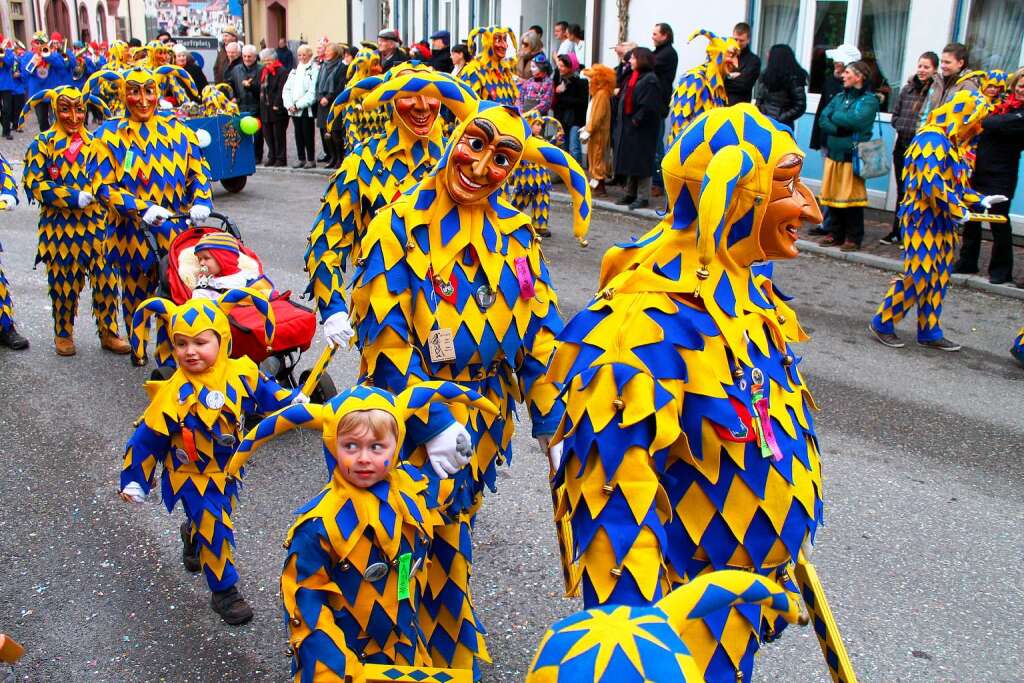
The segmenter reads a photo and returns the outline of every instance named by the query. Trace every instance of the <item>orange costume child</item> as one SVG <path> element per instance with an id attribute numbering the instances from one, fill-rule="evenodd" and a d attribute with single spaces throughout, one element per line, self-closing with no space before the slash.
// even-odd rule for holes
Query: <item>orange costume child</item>
<path id="1" fill-rule="evenodd" d="M 605 180 L 611 177 L 611 167 L 608 153 L 611 142 L 612 111 L 611 100 L 615 84 L 615 71 L 604 64 L 596 64 L 583 71 L 590 83 L 590 105 L 586 124 L 580 135 L 581 141 L 587 143 L 588 172 L 593 196 L 606 196 Z"/>

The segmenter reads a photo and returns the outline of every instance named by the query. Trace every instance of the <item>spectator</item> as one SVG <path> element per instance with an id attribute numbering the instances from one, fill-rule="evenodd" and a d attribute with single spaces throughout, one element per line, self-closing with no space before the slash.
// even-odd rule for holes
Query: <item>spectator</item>
<path id="1" fill-rule="evenodd" d="M 662 111 L 659 117 L 659 126 L 656 153 L 654 157 L 654 166 L 652 170 L 654 180 L 652 192 L 652 196 L 662 196 L 661 161 L 664 153 L 665 119 L 668 115 L 678 63 L 678 55 L 673 46 L 674 34 L 672 27 L 666 23 L 657 23 L 652 33 L 652 41 L 655 46 L 654 55 L 655 62 L 654 71 L 661 88 L 662 102 Z"/>
<path id="2" fill-rule="evenodd" d="M 585 51 L 584 30 L 579 24 L 571 24 L 568 29 L 569 40 L 571 41 L 574 53 L 580 66 L 584 65 L 587 61 Z"/>
<path id="3" fill-rule="evenodd" d="M 664 108 L 659 81 L 654 71 L 655 65 L 654 55 L 649 49 L 639 47 L 633 50 L 629 59 L 632 72 L 620 96 L 619 130 L 617 147 L 614 156 L 616 173 L 627 177 L 625 196 L 615 203 L 622 205 L 628 205 L 630 209 L 649 207 L 652 168 L 658 148 L 659 125 L 664 119 Z"/>
<path id="4" fill-rule="evenodd" d="M 733 28 L 733 37 L 740 47 L 738 71 L 730 73 L 725 85 L 729 105 L 751 101 L 753 88 L 759 77 L 761 68 L 761 62 L 758 56 L 750 50 L 750 25 L 744 22 L 740 22 Z"/>
<path id="5" fill-rule="evenodd" d="M 543 32 L 544 34 L 543 28 L 539 25 L 531 25 L 527 30 L 535 33 L 538 37 L 543 38 Z"/>
<path id="6" fill-rule="evenodd" d="M 880 111 L 887 112 L 889 106 L 892 89 L 885 76 L 882 72 L 873 51 L 865 51 L 862 56 L 861 60 L 868 64 L 871 74 L 868 79 L 868 85 L 880 102 Z"/>
<path id="7" fill-rule="evenodd" d="M 315 138 L 314 134 L 316 103 L 315 94 L 320 66 L 313 61 L 313 49 L 308 45 L 301 45 L 298 49 L 298 64 L 288 75 L 282 95 L 283 104 L 292 120 L 298 160 L 292 168 L 315 168 Z"/>
<path id="8" fill-rule="evenodd" d="M 991 213 L 1008 216 L 1018 179 L 1018 170 L 1024 143 L 1024 67 L 1012 74 L 1008 84 L 1008 97 L 981 121 L 982 130 L 978 138 L 975 166 L 971 179 L 972 189 L 983 195 L 1003 195 L 1009 200 L 994 204 Z M 1013 244 L 1011 223 L 988 223 L 992 233 L 992 248 L 988 272 L 991 284 L 1004 284 L 1012 282 L 1013 266 Z M 977 273 L 981 238 L 981 225 L 977 222 L 970 222 L 965 225 L 960 255 L 953 271 L 959 273 Z"/>
<path id="9" fill-rule="evenodd" d="M 446 30 L 440 30 L 430 35 L 429 38 L 431 42 L 430 46 L 432 51 L 430 60 L 430 64 L 435 70 L 445 73 L 451 73 L 454 65 L 451 55 L 450 44 L 450 33 Z"/>
<path id="10" fill-rule="evenodd" d="M 238 35 L 237 30 L 229 26 L 222 31 L 221 40 L 222 46 L 218 52 L 214 66 L 214 82 L 219 83 L 227 81 L 226 75 L 228 69 L 231 64 L 231 60 L 227 53 L 228 46 L 238 42 Z M 129 45 L 132 45 L 130 40 Z"/>
<path id="11" fill-rule="evenodd" d="M 632 73 L 632 68 L 630 62 L 632 51 L 636 48 L 636 44 L 631 42 L 620 43 L 612 48 L 620 61 L 615 68 L 615 86 L 611 106 L 612 110 L 611 139 L 611 147 L 613 151 L 618 149 L 619 128 L 619 115 L 621 98 Z M 605 184 L 610 185 L 622 184 L 624 180 L 616 171 L 612 165 L 612 179 Z"/>
<path id="12" fill-rule="evenodd" d="M 380 61 L 382 73 L 385 74 L 395 65 L 403 62 L 408 61 L 408 56 L 400 49 L 401 39 L 397 31 L 393 29 L 384 29 L 378 35 L 378 48 L 380 56 Z"/>
<path id="13" fill-rule="evenodd" d="M 980 81 L 973 77 L 958 83 L 960 79 L 969 69 L 969 51 L 965 45 L 958 43 L 950 43 L 943 48 L 940 59 L 940 65 L 941 79 L 937 81 L 930 87 L 927 99 L 922 109 L 919 125 L 923 124 L 931 110 L 951 100 L 954 94 L 960 90 L 979 91 Z"/>
<path id="14" fill-rule="evenodd" d="M 289 116 L 283 101 L 283 92 L 288 76 L 277 56 L 275 49 L 265 48 L 260 53 L 262 68 L 260 75 L 260 116 L 262 121 L 268 156 L 266 166 L 287 166 L 287 155 L 286 134 Z"/>
<path id="15" fill-rule="evenodd" d="M 573 45 L 568 33 L 569 25 L 567 21 L 559 21 L 555 23 L 553 35 L 558 44 L 555 56 L 565 54 L 573 50 Z"/>
<path id="16" fill-rule="evenodd" d="M 518 105 L 520 112 L 524 114 L 535 109 L 542 115 L 547 115 L 551 108 L 553 100 L 553 92 L 552 67 L 545 55 L 539 54 L 530 62 L 531 77 L 520 82 Z"/>
<path id="17" fill-rule="evenodd" d="M 296 60 L 294 55 L 288 46 L 288 42 L 284 37 L 278 40 L 278 45 L 276 50 L 277 56 L 286 70 L 290 71 L 296 68 Z"/>
<path id="18" fill-rule="evenodd" d="M 128 45 L 130 49 L 133 48 L 141 47 L 142 43 L 140 39 L 134 37 L 128 40 Z"/>
<path id="19" fill-rule="evenodd" d="M 595 64 L 584 71 L 590 91 L 590 104 L 586 111 L 587 122 L 580 134 L 580 140 L 588 144 L 587 151 L 588 172 L 593 197 L 607 197 L 605 182 L 611 175 L 608 160 L 612 118 L 611 104 L 613 91 L 615 87 L 615 72 L 608 66 L 601 64 Z"/>
<path id="20" fill-rule="evenodd" d="M 166 45 L 173 42 L 170 33 L 166 31 L 162 31 L 156 35 L 156 41 Z"/>
<path id="21" fill-rule="evenodd" d="M 241 116 L 247 115 L 261 118 L 260 105 L 260 66 L 257 61 L 258 52 L 255 46 L 250 44 L 241 48 L 241 57 L 239 63 L 228 73 L 226 82 L 231 86 Z M 256 163 L 263 163 L 264 139 L 264 132 L 262 128 L 254 135 L 254 147 Z"/>
<path id="22" fill-rule="evenodd" d="M 542 41 L 539 35 L 531 31 L 527 31 L 522 37 L 517 59 L 516 72 L 519 78 L 526 79 L 531 78 L 531 63 L 534 57 L 544 53 Z"/>
<path id="23" fill-rule="evenodd" d="M 808 74 L 799 64 L 792 49 L 786 44 L 778 44 L 771 47 L 766 68 L 758 81 L 754 91 L 757 107 L 762 113 L 791 128 L 795 128 L 795 122 L 806 112 L 806 100 L 805 87 L 807 83 Z"/>
<path id="24" fill-rule="evenodd" d="M 820 127 L 826 138 L 825 144 L 827 151 L 819 199 L 823 205 L 830 207 L 830 234 L 820 242 L 826 246 L 840 246 L 843 252 L 859 251 L 863 239 L 864 225 L 864 207 L 868 205 L 864 179 L 855 175 L 853 171 L 852 157 L 855 143 L 870 139 L 874 122 L 879 110 L 879 101 L 870 90 L 867 80 L 870 76 L 870 67 L 860 60 L 848 64 L 842 73 L 844 91 L 832 98 L 820 117 Z"/>
<path id="25" fill-rule="evenodd" d="M 238 42 L 228 44 L 225 50 L 228 62 L 223 77 L 223 81 L 218 82 L 230 82 L 232 72 L 238 65 L 242 63 L 242 44 Z"/>
<path id="26" fill-rule="evenodd" d="M 420 62 L 429 66 L 432 52 L 428 43 L 424 40 L 417 43 L 412 44 L 408 49 L 407 53 L 410 61 Z"/>
<path id="27" fill-rule="evenodd" d="M 589 94 L 589 83 L 580 76 L 574 54 L 560 55 L 557 58 L 558 73 L 555 86 L 554 115 L 561 125 L 566 134 L 567 149 L 572 157 L 583 167 L 583 153 L 579 136 L 580 130 L 586 123 Z"/>
<path id="28" fill-rule="evenodd" d="M 331 42 L 324 49 L 324 62 L 321 64 L 316 82 L 315 96 L 317 105 L 316 118 L 324 152 L 320 159 L 326 163 L 327 168 L 338 168 L 344 155 L 343 143 L 340 138 L 333 137 L 327 127 L 327 120 L 332 104 L 345 87 L 346 81 L 346 66 L 340 56 L 339 47 Z"/>
<path id="29" fill-rule="evenodd" d="M 460 73 L 467 63 L 471 58 L 468 46 L 464 44 L 459 44 L 452 48 L 451 55 L 453 66 L 451 73 L 454 77 L 458 77 Z"/>
<path id="30" fill-rule="evenodd" d="M 181 44 L 176 44 L 173 49 L 175 58 L 175 64 L 185 70 L 192 79 L 195 86 L 195 90 L 189 93 L 189 99 L 196 102 L 200 101 L 202 91 L 208 84 L 208 80 L 202 70 L 196 62 L 190 51 Z"/>
<path id="31" fill-rule="evenodd" d="M 920 111 L 923 107 L 933 82 L 940 78 L 937 74 L 939 59 L 935 52 L 925 52 L 919 57 L 915 72 L 901 90 L 892 112 L 892 125 L 896 133 L 893 151 L 893 168 L 895 175 L 897 190 L 896 206 L 899 207 L 903 198 L 905 187 L 903 179 L 904 155 L 920 125 Z M 898 215 L 898 210 L 894 216 L 891 232 L 880 240 L 884 244 L 897 245 L 901 243 Z"/>

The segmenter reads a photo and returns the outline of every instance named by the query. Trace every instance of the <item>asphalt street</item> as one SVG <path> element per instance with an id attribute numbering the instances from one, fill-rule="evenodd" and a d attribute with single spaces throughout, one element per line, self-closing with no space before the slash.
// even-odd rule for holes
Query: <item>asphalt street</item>
<path id="1" fill-rule="evenodd" d="M 913 345 L 912 319 L 900 327 L 909 347 L 891 351 L 869 338 L 865 327 L 888 283 L 889 272 L 808 255 L 778 266 L 776 283 L 791 296 L 811 339 L 799 349 L 805 376 L 821 409 L 817 421 L 825 477 L 826 517 L 814 557 L 860 681 L 1016 681 L 1024 668 L 1020 610 L 1024 581 L 1024 463 L 1024 370 L 1013 364 L 1006 350 L 1024 319 L 1022 302 L 963 289 L 951 290 L 943 314 L 947 336 L 965 345 L 962 354 L 946 354 Z M 144 370 L 101 351 L 85 306 L 78 320 L 78 356 L 60 359 L 53 353 L 51 320 L 43 270 L 33 270 L 36 209 L 24 203 L 0 218 L 4 268 L 12 285 L 18 325 L 33 344 L 27 352 L 0 351 L 0 628 L 25 644 L 28 654 L 15 670 L 24 681 L 284 681 L 289 671 L 277 588 L 284 536 L 296 508 L 314 495 L 325 478 L 319 442 L 312 432 L 290 434 L 255 454 L 235 519 L 242 590 L 257 613 L 246 627 L 228 628 L 209 608 L 206 584 L 181 568 L 178 513 L 169 516 L 154 495 L 144 506 L 128 507 L 115 494 L 122 453 L 133 421 L 145 407 Z M 563 597 L 544 461 L 524 424 L 514 440 L 514 464 L 500 473 L 499 494 L 488 497 L 478 523 L 474 590 L 495 662 L 484 675 L 489 682 L 521 681 L 541 634 L 550 623 L 578 609 L 578 603 Z M 215 194 L 217 209 L 237 219 L 247 244 L 260 253 L 279 288 L 302 292 L 305 282 L 301 255 L 325 176 L 260 171 L 240 195 Z M 586 251 L 572 240 L 564 204 L 552 209 L 554 237 L 544 242 L 565 317 L 577 312 L 595 291 L 600 256 L 610 244 L 646 230 L 652 221 L 596 211 Z M 762 653 L 757 680 L 828 681 L 827 671 L 810 628 L 792 628 Z M 358 359 L 352 351 L 338 355 L 330 370 L 339 387 L 353 382 Z M 313 364 L 319 341 L 302 366 Z"/>

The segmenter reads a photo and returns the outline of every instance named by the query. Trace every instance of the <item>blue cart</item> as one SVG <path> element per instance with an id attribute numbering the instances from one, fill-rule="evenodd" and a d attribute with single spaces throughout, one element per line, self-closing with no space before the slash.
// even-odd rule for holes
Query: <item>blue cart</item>
<path id="1" fill-rule="evenodd" d="M 255 172 L 255 162 L 253 137 L 241 132 L 239 125 L 240 117 L 217 115 L 217 116 L 186 119 L 183 122 L 195 131 L 204 130 L 210 135 L 211 143 L 203 149 L 203 153 L 210 167 L 210 180 L 220 182 L 227 191 L 234 193 L 240 192 L 246 185 L 247 177 Z"/>

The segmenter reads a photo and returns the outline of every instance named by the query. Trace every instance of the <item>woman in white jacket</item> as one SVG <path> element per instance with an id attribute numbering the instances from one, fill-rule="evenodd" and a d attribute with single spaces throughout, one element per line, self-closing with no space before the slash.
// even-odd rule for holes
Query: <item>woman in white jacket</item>
<path id="1" fill-rule="evenodd" d="M 315 168 L 315 91 L 319 67 L 313 60 L 313 51 L 309 45 L 302 45 L 297 49 L 298 63 L 289 75 L 283 91 L 283 103 L 292 119 L 297 150 L 298 162 L 292 166 L 296 168 Z"/>

